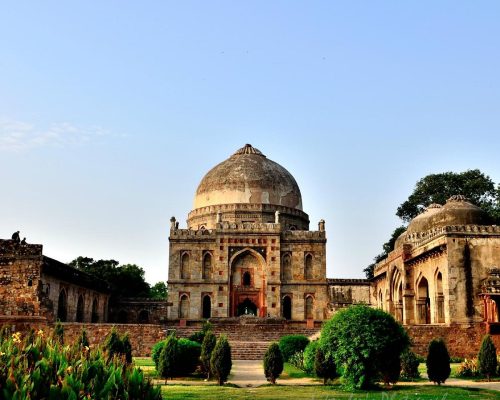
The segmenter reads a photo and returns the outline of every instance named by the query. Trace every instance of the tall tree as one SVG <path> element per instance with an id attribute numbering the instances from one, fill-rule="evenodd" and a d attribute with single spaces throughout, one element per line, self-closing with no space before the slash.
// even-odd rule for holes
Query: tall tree
<path id="1" fill-rule="evenodd" d="M 167 299 L 168 293 L 167 287 L 165 283 L 166 282 L 160 281 L 151 287 L 150 292 L 150 297 L 156 299 Z"/>

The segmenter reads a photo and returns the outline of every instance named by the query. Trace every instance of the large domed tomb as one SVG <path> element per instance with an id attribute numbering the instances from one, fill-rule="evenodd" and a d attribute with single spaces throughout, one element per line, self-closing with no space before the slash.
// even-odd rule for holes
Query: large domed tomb
<path id="1" fill-rule="evenodd" d="M 276 219 L 276 211 L 280 213 L 280 222 L 285 229 L 292 230 L 309 230 L 309 219 L 307 214 L 302 211 L 302 197 L 298 184 L 294 178 L 284 167 L 269 159 L 257 149 L 248 144 L 211 169 L 202 179 L 196 191 L 194 202 L 194 209 L 188 214 L 188 227 L 194 230 L 215 228 L 217 221 L 224 221 L 232 223 L 250 222 L 259 223 L 274 223 Z"/>

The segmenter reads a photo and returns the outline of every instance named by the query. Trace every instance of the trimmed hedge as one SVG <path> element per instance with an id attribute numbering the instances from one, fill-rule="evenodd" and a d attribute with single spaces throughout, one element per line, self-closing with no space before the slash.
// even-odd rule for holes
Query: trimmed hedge
<path id="1" fill-rule="evenodd" d="M 290 357 L 294 354 L 300 351 L 304 351 L 306 347 L 310 341 L 306 336 L 302 335 L 286 335 L 281 338 L 279 342 L 279 347 L 285 362 L 289 361 Z"/>
<path id="2" fill-rule="evenodd" d="M 200 363 L 201 348 L 201 344 L 187 339 L 182 338 L 177 340 L 176 344 L 175 359 L 175 366 L 172 372 L 171 371 L 172 376 L 184 376 L 192 374 L 196 369 Z M 151 355 L 157 370 L 159 371 L 160 354 L 166 344 L 167 340 L 159 341 L 152 347 Z"/>
<path id="3" fill-rule="evenodd" d="M 314 373 L 315 369 L 315 361 L 316 353 L 319 347 L 319 340 L 314 340 L 316 341 L 311 341 L 306 347 L 304 351 L 303 360 L 303 364 L 304 370 L 306 373 L 310 374 Z"/>

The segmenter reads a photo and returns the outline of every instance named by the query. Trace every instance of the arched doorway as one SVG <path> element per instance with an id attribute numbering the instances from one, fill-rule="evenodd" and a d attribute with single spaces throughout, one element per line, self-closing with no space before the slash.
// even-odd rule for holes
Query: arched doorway
<path id="1" fill-rule="evenodd" d="M 76 318 L 76 322 L 83 322 L 84 318 L 84 299 L 83 295 L 80 295 L 78 298 L 77 307 Z"/>
<path id="2" fill-rule="evenodd" d="M 418 296 L 417 303 L 418 319 L 418 323 L 423 324 L 431 324 L 431 319 L 430 314 L 431 304 L 429 294 L 429 287 L 427 279 L 424 277 L 422 277 L 419 282 L 417 289 Z"/>
<path id="3" fill-rule="evenodd" d="M 248 298 L 246 298 L 243 302 L 239 303 L 237 309 L 237 316 L 245 315 L 256 316 L 258 315 L 258 310 L 257 305 Z"/>
<path id="4" fill-rule="evenodd" d="M 95 298 L 93 299 L 92 308 L 91 321 L 92 323 L 96 323 L 99 322 L 98 306 L 98 302 L 97 298 Z"/>
<path id="5" fill-rule="evenodd" d="M 305 319 L 313 319 L 314 317 L 314 312 L 313 308 L 314 306 L 313 304 L 314 300 L 312 296 L 307 296 L 305 300 Z"/>
<path id="6" fill-rule="evenodd" d="M 204 257 L 203 260 L 203 264 L 202 279 L 207 280 L 207 279 L 211 279 L 212 259 L 211 254 L 207 252 Z"/>
<path id="7" fill-rule="evenodd" d="M 207 319 L 211 318 L 211 299 L 209 295 L 205 295 L 203 298 L 202 305 L 202 318 Z"/>
<path id="8" fill-rule="evenodd" d="M 442 273 L 438 272 L 436 276 L 436 304 L 435 302 L 437 310 L 436 321 L 438 323 L 445 323 L 444 300 L 443 282 Z"/>
<path id="9" fill-rule="evenodd" d="M 282 266 L 283 272 L 282 276 L 283 280 L 288 281 L 292 280 L 292 271 L 291 258 L 290 254 L 285 254 L 283 257 Z"/>
<path id="10" fill-rule="evenodd" d="M 141 310 L 138 316 L 138 323 L 148 324 L 149 322 L 149 314 L 148 310 Z"/>
<path id="11" fill-rule="evenodd" d="M 286 295 L 288 296 L 284 296 L 283 301 L 282 308 L 282 312 L 283 318 L 285 318 L 287 320 L 291 320 L 292 318 L 292 301 L 290 297 L 291 296 Z"/>
<path id="12" fill-rule="evenodd" d="M 231 270 L 230 281 L 230 309 L 229 316 L 254 315 L 261 317 L 267 316 L 266 298 L 265 291 L 267 287 L 265 274 L 263 272 L 263 268 L 265 261 L 260 253 L 254 250 L 248 248 L 234 254 L 230 261 Z"/>
<path id="13" fill-rule="evenodd" d="M 183 279 L 189 279 L 189 268 L 190 270 L 189 263 L 190 259 L 188 253 L 183 253 L 181 259 L 181 263 L 180 278 Z"/>
<path id="14" fill-rule="evenodd" d="M 67 320 L 67 296 L 66 291 L 65 289 L 61 289 L 59 294 L 58 303 L 58 307 L 57 316 L 58 320 L 62 322 L 66 322 Z"/>
<path id="15" fill-rule="evenodd" d="M 189 300 L 188 296 L 185 294 L 181 296 L 179 304 L 179 318 L 182 319 L 187 319 L 189 316 Z"/>
<path id="16" fill-rule="evenodd" d="M 304 276 L 306 280 L 310 280 L 313 279 L 313 258 L 311 254 L 307 254 L 305 257 L 305 267 Z"/>
<path id="17" fill-rule="evenodd" d="M 124 324 L 128 323 L 128 315 L 127 311 L 123 310 L 120 310 L 118 314 L 118 323 L 122 323 Z"/>

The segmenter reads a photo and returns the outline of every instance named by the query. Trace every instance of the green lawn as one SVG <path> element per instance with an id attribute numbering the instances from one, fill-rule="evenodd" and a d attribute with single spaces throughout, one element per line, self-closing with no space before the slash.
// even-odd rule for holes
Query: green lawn
<path id="1" fill-rule="evenodd" d="M 315 376 L 310 375 L 303 371 L 288 363 L 284 363 L 284 369 L 282 374 L 279 379 L 287 379 L 294 378 L 292 379 L 309 378 L 315 378 Z"/>
<path id="2" fill-rule="evenodd" d="M 413 399 L 428 400 L 445 399 L 462 400 L 479 399 L 477 400 L 500 399 L 500 393 L 489 391 L 457 388 L 442 386 L 410 386 L 398 387 L 385 391 L 369 391 L 347 392 L 343 391 L 337 386 L 264 386 L 256 388 L 248 388 L 222 387 L 210 385 L 192 386 L 167 385 L 162 387 L 163 398 L 170 400 L 174 399 L 200 399 L 235 400 L 252 399 L 287 400 L 294 399 L 335 400 L 339 399 L 354 400 L 409 400 Z"/>

